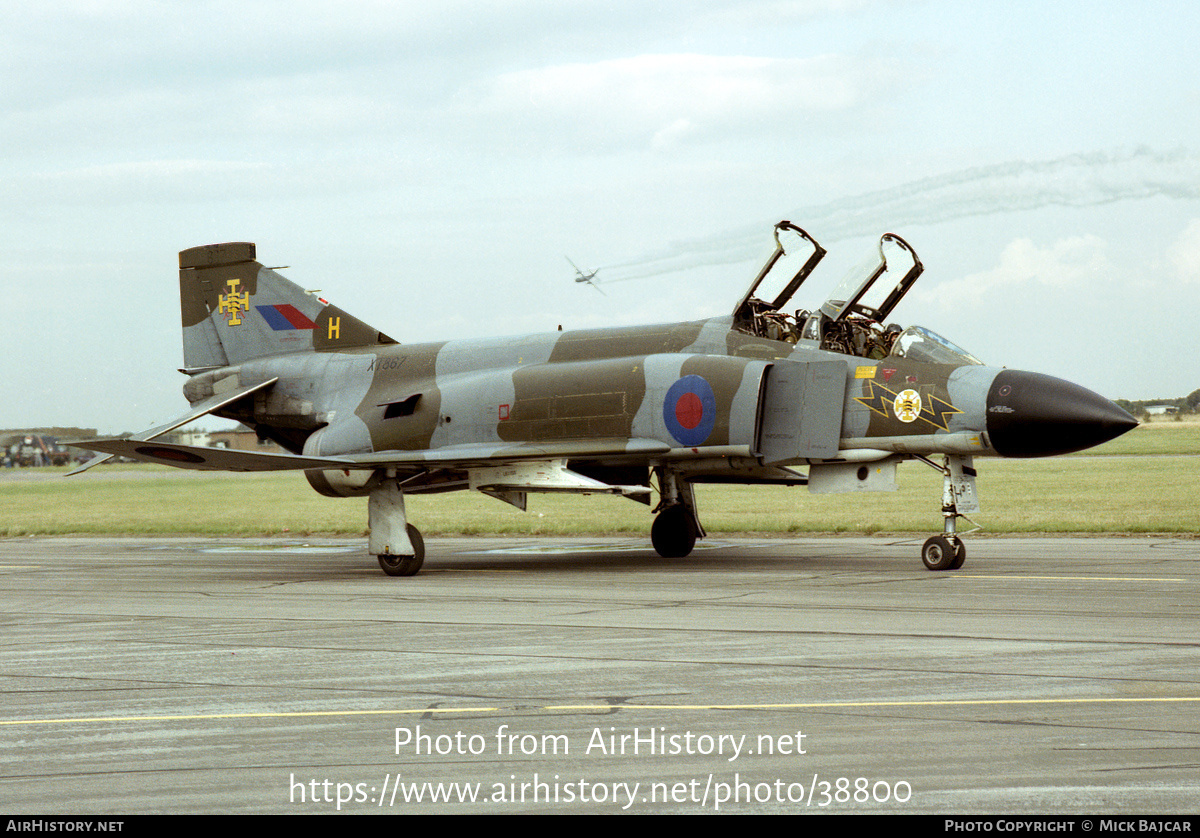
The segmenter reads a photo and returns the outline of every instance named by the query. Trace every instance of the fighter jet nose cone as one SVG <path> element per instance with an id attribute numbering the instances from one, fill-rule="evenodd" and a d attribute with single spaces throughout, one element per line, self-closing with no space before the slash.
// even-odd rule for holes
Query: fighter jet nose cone
<path id="1" fill-rule="evenodd" d="M 987 396 L 987 429 L 992 448 L 1005 457 L 1034 457 L 1058 455 L 1085 449 L 1113 439 L 1139 424 L 1130 414 L 1099 394 L 1064 380 L 1041 374 L 1016 370 L 1002 370 L 994 380 Z"/>

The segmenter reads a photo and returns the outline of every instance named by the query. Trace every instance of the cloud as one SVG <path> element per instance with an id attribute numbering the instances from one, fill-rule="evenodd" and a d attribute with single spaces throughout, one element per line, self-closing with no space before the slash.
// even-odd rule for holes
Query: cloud
<path id="1" fill-rule="evenodd" d="M 1030 295 L 1042 295 L 1047 291 L 1057 294 L 1069 289 L 1087 289 L 1088 296 L 1094 294 L 1100 281 L 1113 275 L 1105 241 L 1094 235 L 1066 237 L 1042 248 L 1027 238 L 1016 239 L 1005 247 L 995 268 L 943 282 L 915 294 L 916 299 L 927 304 L 935 304 L 947 310 L 975 308 L 1005 301 L 1018 300 Z"/>
<path id="2" fill-rule="evenodd" d="M 533 130 L 587 135 L 593 139 L 641 143 L 664 149 L 690 137 L 760 131 L 765 123 L 798 122 L 814 114 L 854 110 L 892 86 L 895 76 L 886 59 L 827 55 L 808 58 L 781 58 L 687 54 L 648 54 L 587 63 L 564 64 L 508 72 L 466 88 L 459 98 L 458 108 L 466 113 L 479 109 L 499 121 Z"/>
<path id="3" fill-rule="evenodd" d="M 1200 219 L 1192 219 L 1185 229 L 1178 238 L 1167 250 L 1167 261 L 1171 268 L 1175 279 L 1179 282 L 1200 285 Z"/>
<path id="4" fill-rule="evenodd" d="M 295 166 L 273 161 L 243 161 L 222 159 L 170 158 L 99 164 L 28 174 L 13 175 L 0 180 L 16 194 L 37 195 L 37 206 L 43 209 L 67 205 L 113 208 L 130 204 L 158 204 L 215 201 L 228 205 L 238 200 L 291 199 L 309 196 L 338 195 L 357 190 L 379 189 L 377 171 L 367 166 L 317 164 Z"/>
<path id="5" fill-rule="evenodd" d="M 773 108 L 786 100 L 791 107 L 825 109 L 844 108 L 858 100 L 853 70 L 845 59 L 835 56 L 801 59 L 685 54 L 647 55 L 582 64 L 561 65 L 503 74 L 492 84 L 491 97 L 500 107 L 533 105 L 573 112 L 581 106 L 608 111 L 614 96 L 624 99 L 619 106 L 642 116 L 668 120 L 682 115 L 709 116 L 734 112 L 748 113 Z"/>
<path id="6" fill-rule="evenodd" d="M 847 239 L 890 231 L 902 232 L 907 226 L 936 224 L 972 217 L 985 217 L 1052 206 L 1080 208 L 1158 197 L 1174 200 L 1200 200 L 1200 154 L 1184 149 L 1168 152 L 1141 147 L 1130 151 L 1094 151 L 1047 160 L 1013 161 L 959 170 L 829 202 L 796 208 L 786 215 L 826 245 Z M 639 279 L 703 265 L 731 264 L 760 256 L 765 232 L 779 217 L 774 215 L 742 229 L 676 243 L 662 251 L 650 253 L 608 267 L 611 281 Z M 1193 241 L 1185 235 L 1180 244 L 1180 259 L 1195 251 L 1183 241 Z"/>

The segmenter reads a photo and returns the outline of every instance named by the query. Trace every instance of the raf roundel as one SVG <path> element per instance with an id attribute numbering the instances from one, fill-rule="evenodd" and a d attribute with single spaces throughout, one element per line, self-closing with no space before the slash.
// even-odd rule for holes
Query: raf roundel
<path id="1" fill-rule="evenodd" d="M 667 428 L 676 441 L 685 446 L 698 446 L 703 444 L 711 434 L 716 422 L 716 400 L 711 385 L 700 375 L 688 375 L 680 378 L 668 390 L 663 402 L 663 417 Z"/>

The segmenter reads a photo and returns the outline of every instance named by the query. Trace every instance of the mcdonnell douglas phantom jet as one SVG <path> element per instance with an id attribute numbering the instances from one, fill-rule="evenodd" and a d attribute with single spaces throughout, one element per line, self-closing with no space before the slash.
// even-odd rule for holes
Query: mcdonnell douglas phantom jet
<path id="1" fill-rule="evenodd" d="M 74 443 L 102 453 L 74 473 L 116 455 L 185 468 L 242 471 L 303 470 L 314 490 L 330 497 L 368 497 L 369 551 L 389 576 L 413 576 L 424 562 L 423 539 L 404 513 L 406 494 L 473 488 L 525 510 L 528 492 L 614 493 L 649 505 L 657 493 L 650 541 L 662 557 L 685 557 L 705 534 L 697 514 L 695 483 L 801 484 L 818 493 L 894 490 L 897 463 L 917 459 L 943 473 L 943 532 L 926 540 L 921 557 L 930 570 L 957 569 L 966 558 L 957 520 L 977 510 L 974 457 L 1047 457 L 1087 448 L 1118 436 L 1138 424 L 1129 414 L 1093 391 L 1044 374 L 986 366 L 960 347 L 921 326 L 902 327 L 887 320 L 924 268 L 909 244 L 893 233 L 881 237 L 878 264 L 848 279 L 817 310 L 784 310 L 826 251 L 801 228 L 784 220 L 774 230 L 776 249 L 730 315 L 691 322 L 404 345 L 261 265 L 252 243 L 213 244 L 179 254 L 185 386 L 191 409 L 170 423 L 132 436 Z M 194 447 L 153 440 L 207 413 L 243 422 L 291 453 L 280 454 Z M 783 286 L 777 295 L 755 296 L 767 275 Z"/>

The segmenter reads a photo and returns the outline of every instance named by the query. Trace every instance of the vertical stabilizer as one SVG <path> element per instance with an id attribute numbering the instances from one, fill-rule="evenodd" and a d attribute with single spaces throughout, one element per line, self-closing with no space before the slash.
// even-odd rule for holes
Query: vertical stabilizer
<path id="1" fill-rule="evenodd" d="M 185 369 L 192 370 L 237 364 L 259 357 L 295 352 L 360 347 L 394 342 L 384 334 L 308 292 L 258 262 L 254 243 L 225 243 L 197 247 L 180 252 L 180 291 Z"/>

